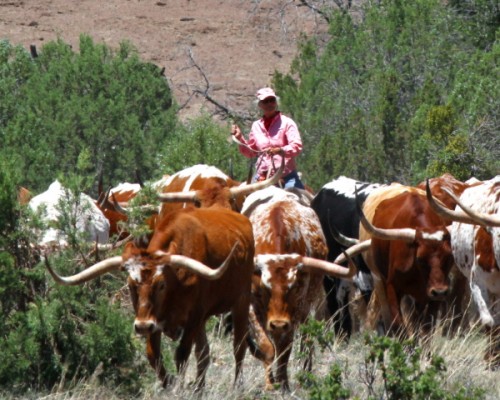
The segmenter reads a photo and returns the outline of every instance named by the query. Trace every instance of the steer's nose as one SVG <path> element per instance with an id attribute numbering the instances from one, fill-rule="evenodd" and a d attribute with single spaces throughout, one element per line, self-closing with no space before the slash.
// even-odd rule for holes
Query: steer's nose
<path id="1" fill-rule="evenodd" d="M 439 288 L 433 287 L 435 288 L 431 288 L 430 293 L 430 297 L 433 299 L 441 299 L 447 296 L 448 294 L 448 287 L 443 287 Z"/>
<path id="2" fill-rule="evenodd" d="M 285 332 L 289 330 L 290 328 L 290 321 L 288 320 L 270 320 L 269 323 L 269 330 L 273 332 Z"/>
<path id="3" fill-rule="evenodd" d="M 143 335 L 151 334 L 154 330 L 156 325 L 154 321 L 150 320 L 140 321 L 142 320 L 135 320 L 134 325 L 135 330 L 136 334 Z"/>

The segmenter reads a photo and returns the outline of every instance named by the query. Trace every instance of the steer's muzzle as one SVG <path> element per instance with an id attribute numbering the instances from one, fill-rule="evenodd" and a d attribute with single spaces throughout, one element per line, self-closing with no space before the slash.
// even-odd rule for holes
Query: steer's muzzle
<path id="1" fill-rule="evenodd" d="M 136 334 L 143 335 L 147 335 L 153 333 L 156 329 L 156 323 L 152 320 L 135 320 L 134 322 L 134 326 Z"/>
<path id="2" fill-rule="evenodd" d="M 444 300 L 448 294 L 449 292 L 449 287 L 447 286 L 444 286 L 440 287 L 433 287 L 429 289 L 429 297 L 433 300 Z"/>
<path id="3" fill-rule="evenodd" d="M 274 334 L 280 334 L 288 332 L 290 330 L 291 326 L 290 320 L 284 319 L 273 319 L 268 322 L 268 330 Z"/>

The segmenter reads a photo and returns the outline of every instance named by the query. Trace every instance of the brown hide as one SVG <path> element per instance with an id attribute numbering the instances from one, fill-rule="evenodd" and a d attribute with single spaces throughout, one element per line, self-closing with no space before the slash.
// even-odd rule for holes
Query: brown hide
<path id="1" fill-rule="evenodd" d="M 483 227 L 478 227 L 474 240 L 474 252 L 477 256 L 477 263 L 480 268 L 485 271 L 490 272 L 494 272 L 499 271 L 499 267 L 496 262 L 495 258 L 493 238 L 491 234 Z"/>
<path id="2" fill-rule="evenodd" d="M 218 177 L 207 177 L 200 175 L 194 178 L 182 175 L 175 175 L 171 177 L 171 182 L 163 188 L 163 193 L 170 193 L 186 191 L 186 190 L 203 192 L 203 198 L 198 200 L 203 203 L 204 208 L 216 204 L 222 205 L 235 211 L 239 211 L 244 199 L 242 195 L 233 202 L 229 202 L 231 197 L 226 194 L 228 189 L 240 185 L 240 183 L 229 178 L 225 179 Z M 160 216 L 164 216 L 170 212 L 185 207 L 185 203 L 180 202 L 176 203 L 163 203 L 160 212 Z"/>
<path id="3" fill-rule="evenodd" d="M 158 369 L 158 375 L 164 384 L 168 383 L 168 377 L 161 363 L 159 336 L 162 332 L 173 339 L 180 339 L 179 347 L 176 352 L 176 365 L 181 371 L 189 356 L 193 343 L 195 343 L 198 362 L 198 385 L 202 388 L 208 362 L 208 350 L 204 328 L 207 318 L 212 315 L 232 311 L 235 339 L 236 376 L 239 374 L 246 346 L 245 338 L 247 330 L 251 280 L 253 271 L 254 246 L 252 228 L 247 218 L 230 210 L 220 208 L 212 209 L 190 207 L 172 212 L 160 219 L 147 248 L 138 248 L 134 243 L 129 243 L 123 253 L 124 266 L 129 272 L 128 282 L 136 314 L 135 327 L 137 332 L 147 336 L 148 357 L 153 368 Z M 157 250 L 183 255 L 199 261 L 210 267 L 217 267 L 225 260 L 236 242 L 240 243 L 222 277 L 216 280 L 207 280 L 182 268 L 178 269 L 159 264 L 154 255 Z"/>
<path id="4" fill-rule="evenodd" d="M 268 225 L 268 235 L 265 239 L 258 235 L 259 229 L 254 226 L 256 233 L 255 254 L 259 254 L 292 255 L 290 254 L 302 255 L 326 260 L 327 249 L 322 231 L 319 227 L 309 226 L 309 232 L 303 222 L 298 221 L 305 216 L 299 214 L 300 208 L 292 202 L 278 202 L 269 207 L 268 220 L 263 223 Z M 270 275 L 269 281 L 272 282 L 272 289 L 270 293 L 270 300 L 267 307 L 267 327 L 269 328 L 273 320 L 285 320 L 295 326 L 299 323 L 304 321 L 309 311 L 310 304 L 304 304 L 304 298 L 315 298 L 318 294 L 318 288 L 310 285 L 309 279 L 312 273 L 315 277 L 314 282 L 322 279 L 323 273 L 297 270 L 297 265 L 301 263 L 298 257 L 287 256 L 268 262 L 268 268 Z M 312 239 L 313 248 L 307 248 L 305 236 L 315 237 Z M 291 285 L 294 290 L 286 290 Z M 266 290 L 261 284 L 261 290 Z M 303 300 L 298 303 L 297 298 Z"/>
<path id="5" fill-rule="evenodd" d="M 470 299 L 470 289 L 466 278 L 458 269 L 455 264 L 450 272 L 451 280 L 450 293 L 447 300 L 442 304 L 443 308 L 442 313 L 447 316 L 446 321 L 449 326 L 444 326 L 449 334 L 454 334 L 465 320 L 465 316 L 468 305 L 468 299 Z M 456 201 L 444 190 L 447 190 L 453 193 L 458 197 L 469 187 L 478 183 L 468 183 L 457 180 L 453 175 L 446 173 L 441 176 L 429 179 L 429 186 L 433 197 L 441 201 L 448 209 L 454 210 L 457 205 Z M 426 182 L 424 181 L 417 186 L 419 189 L 426 190 Z M 451 220 L 445 219 L 447 225 L 451 224 Z"/>
<path id="6" fill-rule="evenodd" d="M 33 195 L 29 190 L 24 187 L 19 187 L 17 197 L 18 203 L 21 205 L 27 205 L 33 196 Z"/>
<path id="7" fill-rule="evenodd" d="M 429 179 L 429 183 L 432 195 L 439 200 L 448 208 L 453 210 L 457 204 L 443 189 L 447 189 L 459 197 L 462 193 L 469 185 L 456 179 L 454 176 L 448 173 L 446 173 L 438 177 Z M 426 186 L 426 182 L 422 182 L 416 186 L 425 191 Z"/>
<path id="8" fill-rule="evenodd" d="M 299 324 L 304 323 L 313 310 L 318 311 L 325 303 L 325 295 L 322 283 L 324 273 L 302 269 L 301 256 L 307 256 L 326 260 L 327 250 L 326 244 L 319 221 L 311 208 L 302 206 L 296 200 L 284 200 L 262 206 L 250 214 L 255 236 L 256 271 L 254 275 L 252 287 L 251 329 L 258 342 L 260 354 L 254 354 L 264 362 L 266 373 L 266 388 L 271 389 L 275 381 L 281 384 L 284 389 L 288 389 L 287 365 L 292 346 L 294 333 Z M 272 372 L 272 362 L 277 359 L 276 378 Z M 305 367 L 310 370 L 312 359 L 307 358 Z"/>
<path id="9" fill-rule="evenodd" d="M 97 207 L 101 210 L 110 223 L 110 228 L 109 237 L 117 236 L 119 240 L 123 239 L 130 234 L 122 229 L 121 223 L 128 221 L 128 216 L 116 207 L 115 203 L 127 203 L 133 199 L 137 194 L 137 192 L 132 190 L 127 190 L 125 191 L 116 191 L 105 198 L 105 193 L 99 193 L 99 199 L 96 203 Z"/>
<path id="10" fill-rule="evenodd" d="M 412 242 L 397 240 L 382 240 L 374 237 L 369 251 L 363 257 L 371 270 L 380 280 L 377 291 L 387 329 L 390 325 L 395 331 L 401 327 L 402 321 L 400 303 L 405 294 L 414 297 L 417 314 L 428 306 L 434 310 L 435 301 L 442 300 L 447 295 L 449 288 L 448 274 L 453 264 L 450 239 L 443 220 L 431 210 L 424 193 L 419 189 L 398 185 L 378 190 L 375 196 L 369 195 L 363 207 L 370 210 L 370 221 L 374 226 L 385 229 L 406 228 L 416 229 L 418 237 Z M 421 236 L 422 232 L 435 233 L 444 240 L 424 240 Z M 365 240 L 371 237 L 361 225 L 360 230 L 360 240 Z M 424 315 L 417 315 L 420 319 Z"/>

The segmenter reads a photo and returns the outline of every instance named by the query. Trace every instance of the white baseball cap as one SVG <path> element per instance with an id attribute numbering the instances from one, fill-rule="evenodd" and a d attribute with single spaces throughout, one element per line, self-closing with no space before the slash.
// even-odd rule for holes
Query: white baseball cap
<path id="1" fill-rule="evenodd" d="M 272 97 L 277 98 L 276 94 L 275 93 L 271 88 L 267 87 L 263 88 L 262 88 L 257 91 L 256 96 L 257 97 L 259 101 L 261 101 L 269 97 Z"/>

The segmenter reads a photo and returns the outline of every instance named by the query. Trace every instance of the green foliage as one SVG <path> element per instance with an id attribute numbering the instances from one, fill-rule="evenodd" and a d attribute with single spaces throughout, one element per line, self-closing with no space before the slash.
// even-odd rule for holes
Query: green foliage
<path id="1" fill-rule="evenodd" d="M 25 310 L 32 296 L 30 290 L 37 290 L 41 283 L 39 278 L 29 267 L 35 261 L 35 256 L 29 246 L 30 235 L 25 228 L 24 222 L 25 209 L 19 205 L 17 199 L 18 183 L 20 179 L 20 173 L 15 163 L 10 159 L 2 159 L 0 163 L 0 216 L 0 314 L 5 318 L 0 318 L 0 332 L 5 332 L 4 327 L 6 323 L 5 317 L 19 310 Z"/>
<path id="2" fill-rule="evenodd" d="M 0 208 L 0 249 L 5 246 L 7 241 L 9 240 L 8 235 L 17 228 L 19 214 L 17 211 L 19 208 L 17 204 L 17 188 L 19 180 L 19 172 L 14 161 L 8 157 L 4 159 L 0 159 L 0 204 L 3 204 Z"/>
<path id="3" fill-rule="evenodd" d="M 334 400 L 349 399 L 351 394 L 349 390 L 343 386 L 342 379 L 342 368 L 336 364 L 333 364 L 330 369 L 329 373 L 323 378 L 319 378 L 310 373 L 304 372 L 298 375 L 298 379 L 300 383 L 308 393 L 308 399 L 313 400 Z"/>
<path id="4" fill-rule="evenodd" d="M 12 214 L 9 218 L 14 221 L 16 231 L 7 230 L 1 240 L 0 255 L 0 311 L 3 317 L 0 321 L 0 350 L 2 357 L 0 368 L 0 386 L 13 393 L 23 393 L 29 390 L 49 390 L 55 385 L 62 387 L 74 385 L 83 379 L 99 378 L 102 383 L 121 387 L 120 391 L 135 393 L 139 390 L 140 373 L 143 369 L 137 359 L 138 345 L 131 333 L 132 324 L 130 312 L 109 302 L 123 285 L 123 280 L 106 275 L 83 286 L 65 287 L 55 284 L 46 272 L 38 249 L 28 243 L 34 243 L 32 231 L 34 225 L 39 226 L 34 215 L 19 207 L 15 201 L 8 203 L 12 207 L 1 210 L 5 214 Z M 62 274 L 72 274 L 85 268 L 91 260 L 86 259 L 85 248 L 75 227 L 73 211 L 80 198 L 69 190 L 68 198 L 60 204 L 62 215 L 59 228 L 63 228 L 69 239 L 70 246 L 50 258 L 54 268 Z M 81 156 L 76 172 L 66 178 L 65 184 L 78 193 L 85 187 L 86 179 L 78 175 L 78 171 L 85 170 L 85 157 Z M 15 183 L 8 180 L 2 179 L 2 191 L 15 198 Z M 0 174 L 3 179 L 10 170 L 4 169 Z"/>
<path id="5" fill-rule="evenodd" d="M 451 0 L 449 3 L 466 22 L 464 28 L 469 36 L 474 39 L 474 44 L 479 48 L 488 50 L 493 45 L 497 38 L 497 34 L 500 23 L 500 6 L 498 2 L 486 0 Z"/>
<path id="6" fill-rule="evenodd" d="M 217 123 L 207 114 L 203 114 L 198 117 L 188 120 L 184 125 L 177 130 L 176 134 L 160 153 L 160 170 L 164 173 L 172 174 L 185 168 L 198 164 L 205 164 L 215 166 L 229 175 L 233 175 L 236 180 L 245 180 L 247 173 L 247 166 L 246 159 L 238 152 L 237 147 L 228 139 L 230 135 L 230 130 L 228 126 L 221 125 Z"/>
<path id="7" fill-rule="evenodd" d="M 424 122 L 423 133 L 420 138 L 415 141 L 414 150 L 419 156 L 415 157 L 415 164 L 420 164 L 416 170 L 421 172 L 414 174 L 414 181 L 424 181 L 426 177 L 442 175 L 447 172 L 450 173 L 458 179 L 465 180 L 469 178 L 470 174 L 470 166 L 474 161 L 471 146 L 468 136 L 457 131 L 456 127 L 458 123 L 453 108 L 449 105 L 444 106 L 435 106 L 429 107 L 426 111 L 426 118 Z"/>
<path id="8" fill-rule="evenodd" d="M 482 143 L 486 141 L 496 155 L 499 148 L 498 139 L 498 43 L 491 38 L 492 26 L 481 30 L 479 21 L 495 21 L 498 29 L 498 9 L 480 0 L 473 2 L 473 9 L 482 15 L 465 13 L 465 2 L 450 7 L 437 0 L 420 0 L 412 2 L 387 0 L 380 2 L 367 2 L 362 5 L 361 19 L 342 11 L 333 11 L 330 24 L 330 40 L 322 47 L 312 38 L 304 41 L 289 74 L 275 73 L 273 83 L 280 95 L 284 111 L 296 119 L 304 141 L 304 151 L 298 162 L 308 184 L 317 187 L 341 174 L 368 181 L 399 181 L 414 184 L 430 173 L 456 171 L 461 178 L 471 169 L 480 178 L 490 178 L 499 168 L 498 157 L 489 156 Z M 466 144 L 470 157 L 459 154 L 458 137 Z M 440 142 L 428 135 L 442 137 Z"/>
<path id="9" fill-rule="evenodd" d="M 425 369 L 421 366 L 422 350 L 411 340 L 400 342 L 387 337 L 374 337 L 366 336 L 365 341 L 369 348 L 369 352 L 366 358 L 366 369 L 374 374 L 379 370 L 383 384 L 383 394 L 377 394 L 373 383 L 376 378 L 375 374 L 368 381 L 373 384 L 369 387 L 370 398 L 382 398 L 392 400 L 402 400 L 433 399 L 437 400 L 452 399 L 484 399 L 484 391 L 476 388 L 461 388 L 456 391 L 447 390 L 443 377 L 446 367 L 443 358 L 438 356 L 431 356 L 429 364 Z"/>
<path id="10" fill-rule="evenodd" d="M 2 95 L 1 132 L 4 153 L 23 155 L 20 159 L 24 176 L 24 185 L 35 191 L 45 188 L 60 173 L 66 174 L 73 169 L 82 153 L 87 157 L 94 177 L 102 172 L 105 182 L 130 179 L 138 169 L 144 176 L 150 176 L 158 167 L 155 155 L 174 131 L 176 124 L 175 108 L 168 83 L 155 65 L 141 62 L 130 44 L 122 43 L 115 55 L 107 46 L 94 44 L 90 37 L 82 35 L 80 39 L 80 52 L 76 53 L 61 40 L 48 43 L 41 49 L 39 58 L 32 60 L 26 52 L 3 43 L 0 47 L 0 91 Z"/>
<path id="11" fill-rule="evenodd" d="M 37 293 L 25 312 L 11 313 L 6 319 L 0 345 L 3 356 L 0 368 L 0 385 L 22 391 L 28 389 L 49 389 L 60 382 L 77 382 L 93 375 L 98 367 L 102 368 L 99 378 L 105 383 L 119 383 L 129 390 L 137 385 L 139 371 L 129 367 L 136 359 L 136 344 L 132 341 L 130 316 L 123 310 L 105 300 L 113 291 L 96 282 L 86 287 L 70 288 L 54 286 L 48 294 Z M 55 259 L 55 266 L 68 265 L 68 259 Z M 106 282 L 106 286 L 117 287 L 113 282 Z M 43 265 L 36 268 L 43 273 Z"/>
<path id="12" fill-rule="evenodd" d="M 333 343 L 334 337 L 334 332 L 327 328 L 326 322 L 314 319 L 310 319 L 304 324 L 300 325 L 299 330 L 300 335 L 310 342 L 317 342 L 320 347 L 321 351 L 325 351 L 327 349 L 332 350 L 331 344 Z"/>

